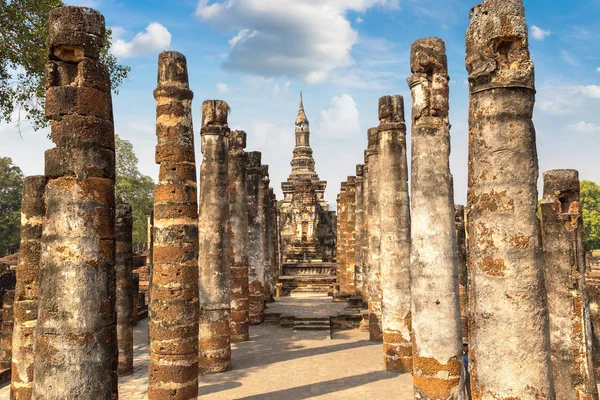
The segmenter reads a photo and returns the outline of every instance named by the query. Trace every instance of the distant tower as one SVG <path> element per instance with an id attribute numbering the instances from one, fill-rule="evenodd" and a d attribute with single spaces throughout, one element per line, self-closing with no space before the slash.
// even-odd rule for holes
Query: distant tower
<path id="1" fill-rule="evenodd" d="M 333 261 L 335 254 L 335 232 L 332 214 L 323 196 L 328 182 L 321 181 L 315 170 L 315 163 L 310 145 L 310 125 L 304 109 L 303 100 L 301 91 L 299 109 L 295 124 L 295 134 L 296 142 L 291 163 L 292 171 L 287 181 L 282 184 L 284 198 L 281 207 L 281 232 L 284 263 L 311 262 Z"/>

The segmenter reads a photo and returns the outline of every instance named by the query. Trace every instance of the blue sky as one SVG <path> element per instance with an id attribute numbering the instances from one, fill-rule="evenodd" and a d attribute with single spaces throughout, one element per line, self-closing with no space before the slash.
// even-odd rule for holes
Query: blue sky
<path id="1" fill-rule="evenodd" d="M 381 95 L 400 94 L 406 98 L 406 119 L 410 121 L 410 94 L 405 80 L 410 74 L 408 58 L 411 43 L 420 37 L 437 36 L 446 40 L 451 80 L 452 166 L 457 204 L 466 202 L 467 174 L 468 90 L 464 58 L 465 37 L 470 9 L 476 2 L 471 0 L 162 0 L 70 0 L 70 4 L 91 6 L 102 12 L 115 33 L 114 50 L 121 62 L 132 67 L 132 75 L 114 99 L 116 133 L 134 144 L 142 172 L 155 178 L 158 170 L 154 162 L 155 132 L 155 105 L 152 92 L 156 85 L 157 54 L 164 49 L 178 50 L 187 56 L 191 87 L 195 94 L 194 107 L 195 132 L 199 132 L 200 106 L 204 99 L 215 98 L 226 100 L 231 105 L 230 126 L 248 132 L 248 151 L 262 151 L 264 163 L 270 164 L 272 186 L 281 198 L 280 183 L 288 177 L 294 141 L 294 123 L 299 103 L 299 91 L 303 90 L 306 113 L 311 123 L 311 138 L 318 173 L 328 184 L 326 198 L 333 203 L 342 180 L 354 173 L 356 164 L 362 162 L 368 128 L 377 125 L 377 101 Z M 536 69 L 537 103 L 535 113 L 540 171 L 559 168 L 578 168 L 582 179 L 600 181 L 600 0 L 525 0 L 530 30 L 530 46 Z M 11 156 L 27 175 L 43 173 L 43 151 L 53 146 L 44 132 L 34 132 L 25 124 L 21 140 L 13 124 L 0 126 L 0 156 Z M 197 135 L 197 163 L 202 162 Z"/>

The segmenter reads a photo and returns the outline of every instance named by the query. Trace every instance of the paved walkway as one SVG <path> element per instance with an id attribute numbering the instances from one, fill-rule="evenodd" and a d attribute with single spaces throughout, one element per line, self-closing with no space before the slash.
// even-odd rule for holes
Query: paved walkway
<path id="1" fill-rule="evenodd" d="M 331 339 L 322 333 L 314 332 L 292 332 L 292 328 L 284 328 L 274 325 L 251 326 L 251 339 L 247 342 L 233 345 L 233 369 L 226 373 L 200 377 L 199 397 L 203 399 L 242 399 L 246 400 L 271 399 L 297 400 L 302 399 L 412 399 L 412 382 L 409 374 L 399 376 L 383 370 L 382 345 L 368 342 L 368 333 L 352 330 L 336 331 Z M 119 399 L 146 399 L 148 358 L 149 347 L 147 343 L 147 320 L 140 322 L 134 331 L 134 375 L 119 379 Z M 344 304 L 330 302 L 331 298 L 315 296 L 278 299 L 277 303 L 269 305 L 268 311 L 301 317 L 334 316 L 343 311 Z M 9 384 L 0 389 L 0 400 L 9 399 Z"/>

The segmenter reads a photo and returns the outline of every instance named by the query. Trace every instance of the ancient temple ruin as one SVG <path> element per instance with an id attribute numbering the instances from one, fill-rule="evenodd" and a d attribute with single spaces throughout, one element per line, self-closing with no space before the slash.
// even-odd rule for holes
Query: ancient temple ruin
<path id="1" fill-rule="evenodd" d="M 280 214 L 279 218 L 283 261 L 283 275 L 280 279 L 285 287 L 294 287 L 317 283 L 318 277 L 323 277 L 321 284 L 328 286 L 335 271 L 336 250 L 335 212 L 329 210 L 329 205 L 323 196 L 328 182 L 321 181 L 315 169 L 315 162 L 310 144 L 310 133 L 309 122 L 305 112 L 301 93 L 300 105 L 295 124 L 295 134 L 296 142 L 291 163 L 292 171 L 287 181 L 282 183 L 284 197 L 279 209 Z M 303 280 L 291 283 L 291 276 L 302 276 Z M 304 280 L 309 277 L 309 281 Z"/>

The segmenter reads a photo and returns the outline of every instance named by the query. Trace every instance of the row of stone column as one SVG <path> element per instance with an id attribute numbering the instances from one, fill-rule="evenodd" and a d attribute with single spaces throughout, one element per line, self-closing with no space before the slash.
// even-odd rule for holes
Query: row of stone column
<path id="1" fill-rule="evenodd" d="M 186 59 L 181 53 L 164 51 L 159 57 L 158 86 L 154 93 L 157 105 L 157 137 L 156 160 L 160 165 L 159 181 L 155 188 L 153 242 L 153 265 L 150 292 L 150 358 L 148 395 L 150 399 L 188 399 L 196 396 L 198 384 L 198 374 L 223 372 L 231 368 L 231 343 L 249 340 L 249 325 L 263 323 L 265 303 L 273 298 L 278 273 L 277 203 L 269 179 L 268 166 L 261 165 L 261 152 L 246 152 L 246 132 L 231 131 L 228 126 L 229 105 L 221 100 L 208 100 L 202 103 L 201 146 L 203 157 L 197 186 L 192 118 L 192 92 L 189 87 Z"/>
<path id="2" fill-rule="evenodd" d="M 370 340 L 383 340 L 386 369 L 413 374 L 415 399 L 463 398 L 466 394 L 461 341 L 468 340 L 471 348 L 469 357 L 470 387 L 473 398 L 598 398 L 593 368 L 589 298 L 586 287 L 577 171 L 568 170 L 551 171 L 544 175 L 544 195 L 540 210 L 541 224 L 537 217 L 537 156 L 532 115 L 535 94 L 532 63 L 529 56 L 524 8 L 522 0 L 489 0 L 473 8 L 467 38 L 467 65 L 471 92 L 469 158 L 469 192 L 467 209 L 454 205 L 452 176 L 450 170 L 449 81 L 444 41 L 435 37 L 416 41 L 411 48 L 412 133 L 411 200 L 408 194 L 408 174 L 403 100 L 401 96 L 384 96 L 379 103 L 380 126 L 369 130 L 365 164 L 356 168 L 361 188 L 349 194 L 357 178 L 344 183 L 338 199 L 338 251 L 340 288 L 349 294 L 360 293 L 369 301 Z M 349 236 L 354 235 L 354 291 L 350 283 Z M 354 226 L 349 212 L 354 209 Z"/>

